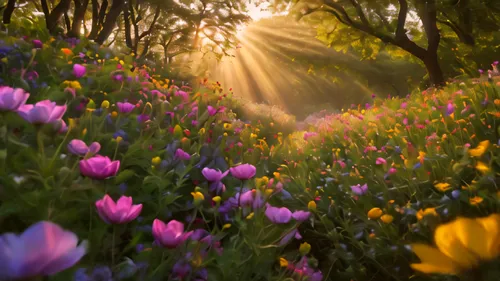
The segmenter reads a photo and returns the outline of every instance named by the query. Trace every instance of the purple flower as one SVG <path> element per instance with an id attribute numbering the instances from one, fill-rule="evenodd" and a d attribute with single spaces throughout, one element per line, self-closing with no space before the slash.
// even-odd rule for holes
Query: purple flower
<path id="1" fill-rule="evenodd" d="M 176 150 L 175 154 L 175 158 L 181 160 L 186 161 L 190 160 L 191 156 L 187 153 L 181 149 L 180 148 Z"/>
<path id="2" fill-rule="evenodd" d="M 95 204 L 99 215 L 103 221 L 109 224 L 122 224 L 130 222 L 138 217 L 142 209 L 142 204 L 132 205 L 132 197 L 121 196 L 116 203 L 115 203 L 111 197 L 106 194 L 102 199 L 98 200 Z"/>
<path id="3" fill-rule="evenodd" d="M 299 210 L 292 213 L 292 216 L 296 221 L 301 222 L 305 221 L 309 218 L 311 213 L 306 211 Z"/>
<path id="4" fill-rule="evenodd" d="M 203 176 L 210 182 L 218 182 L 222 180 L 229 172 L 229 170 L 223 173 L 219 170 L 212 169 L 205 167 L 202 171 Z"/>
<path id="5" fill-rule="evenodd" d="M 78 245 L 78 238 L 74 233 L 64 230 L 58 225 L 48 221 L 41 221 L 31 226 L 20 235 L 12 233 L 6 233 L 0 236 L 0 280 L 24 279 L 28 279 L 32 277 L 41 276 L 52 275 L 71 267 L 77 263 L 86 253 L 85 244 Z"/>
<path id="6" fill-rule="evenodd" d="M 301 240 L 302 238 L 302 237 L 299 232 L 298 229 L 293 229 L 292 231 L 287 234 L 280 240 L 279 245 L 280 246 L 282 246 L 288 243 L 293 238 L 298 239 L 296 240 Z"/>
<path id="7" fill-rule="evenodd" d="M 177 262 L 176 262 L 173 267 L 172 270 L 173 275 L 182 279 L 187 276 L 190 272 L 191 271 L 191 267 L 188 262 L 184 261 L 185 260 L 181 260 Z"/>
<path id="8" fill-rule="evenodd" d="M 174 248 L 182 243 L 192 235 L 193 231 L 185 233 L 184 230 L 184 226 L 180 221 L 173 220 L 166 224 L 162 221 L 155 219 L 153 225 L 152 232 L 156 242 L 161 245 L 168 248 Z"/>
<path id="9" fill-rule="evenodd" d="M 230 168 L 230 171 L 233 176 L 234 177 L 241 180 L 246 180 L 250 179 L 255 176 L 256 172 L 256 167 L 250 164 L 244 164 L 234 167 Z"/>
<path id="10" fill-rule="evenodd" d="M 32 41 L 34 48 L 38 49 L 42 49 L 43 45 L 42 41 L 37 39 L 36 39 L 32 40 Z"/>
<path id="11" fill-rule="evenodd" d="M 93 179 L 104 179 L 116 175 L 120 167 L 120 160 L 111 161 L 109 157 L 98 155 L 91 158 L 82 160 L 79 163 L 80 171 L 83 175 Z"/>
<path id="12" fill-rule="evenodd" d="M 44 124 L 51 123 L 58 120 L 62 118 L 67 108 L 66 105 L 61 106 L 57 106 L 55 102 L 51 102 L 50 100 L 45 100 L 38 102 L 34 105 L 30 104 L 26 105 L 21 105 L 17 111 L 20 116 L 27 121 L 34 124 Z"/>
<path id="13" fill-rule="evenodd" d="M 86 73 L 86 67 L 82 65 L 78 64 L 74 64 L 73 67 L 73 73 L 76 78 L 80 78 L 84 76 Z"/>
<path id="14" fill-rule="evenodd" d="M 367 184 L 362 185 L 358 184 L 356 185 L 351 187 L 352 192 L 357 195 L 363 195 L 367 192 L 368 188 Z"/>
<path id="15" fill-rule="evenodd" d="M 137 120 L 139 123 L 143 123 L 149 120 L 150 120 L 150 116 L 146 114 L 140 114 L 137 116 Z"/>
<path id="16" fill-rule="evenodd" d="M 78 155 L 83 156 L 90 152 L 93 156 L 94 155 L 99 152 L 99 151 L 101 147 L 99 143 L 98 142 L 94 142 L 88 147 L 82 140 L 76 139 L 72 139 L 74 140 L 70 141 L 67 147 L 69 152 L 75 155 Z"/>
<path id="17" fill-rule="evenodd" d="M 211 244 L 212 242 L 212 236 L 209 232 L 204 229 L 196 229 L 198 230 L 194 230 L 190 238 L 194 241 L 199 241 L 207 244 Z"/>
<path id="18" fill-rule="evenodd" d="M 290 210 L 288 208 L 284 207 L 279 208 L 277 207 L 273 207 L 269 205 L 266 209 L 265 214 L 268 219 L 272 222 L 276 224 L 284 224 L 288 223 L 291 219 L 292 218 L 292 214 Z"/>
<path id="19" fill-rule="evenodd" d="M 221 106 L 217 108 L 213 107 L 209 105 L 207 108 L 207 110 L 210 116 L 213 116 L 217 114 L 217 113 L 224 112 L 226 108 L 223 106 Z"/>
<path id="20" fill-rule="evenodd" d="M 451 115 L 454 111 L 454 107 L 453 102 L 452 104 L 451 102 L 447 104 L 447 107 L 446 112 L 447 116 Z"/>
<path id="21" fill-rule="evenodd" d="M 30 94 L 25 92 L 23 89 L 17 88 L 15 89 L 10 87 L 2 86 L 0 88 L 0 111 L 16 111 L 20 107 L 24 105 L 28 98 L 29 98 Z"/>
<path id="22" fill-rule="evenodd" d="M 383 165 L 387 163 L 387 162 L 384 158 L 378 157 L 376 160 L 376 164 L 379 165 Z"/>
<path id="23" fill-rule="evenodd" d="M 117 102 L 118 111 L 121 113 L 129 113 L 133 111 L 135 107 L 136 106 L 132 104 L 127 102 L 121 103 L 123 102 Z"/>

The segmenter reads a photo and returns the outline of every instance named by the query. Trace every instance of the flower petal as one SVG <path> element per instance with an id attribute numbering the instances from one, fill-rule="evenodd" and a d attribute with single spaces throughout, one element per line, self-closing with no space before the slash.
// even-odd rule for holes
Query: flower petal
<path id="1" fill-rule="evenodd" d="M 466 246 L 462 243 L 458 237 L 458 232 L 463 230 L 461 226 L 461 222 L 457 220 L 450 223 L 441 225 L 437 227 L 434 236 L 436 245 L 441 252 L 450 258 L 461 266 L 465 268 L 470 268 L 478 264 L 480 258 L 472 252 L 468 250 Z"/>
<path id="2" fill-rule="evenodd" d="M 435 273 L 454 274 L 458 272 L 459 268 L 457 264 L 453 262 L 453 260 L 448 257 L 435 248 L 424 244 L 412 244 L 412 249 L 414 252 L 420 259 L 422 263 L 418 264 L 411 264 L 411 267 L 416 270 L 426 273 Z"/>

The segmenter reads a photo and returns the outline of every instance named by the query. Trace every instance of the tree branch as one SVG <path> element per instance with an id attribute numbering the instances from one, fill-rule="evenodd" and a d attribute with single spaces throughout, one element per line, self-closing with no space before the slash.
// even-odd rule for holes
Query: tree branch
<path id="1" fill-rule="evenodd" d="M 357 13 L 362 23 L 367 26 L 370 26 L 370 24 L 367 18 L 362 9 L 361 5 L 355 0 L 350 0 L 351 4 L 355 7 Z"/>

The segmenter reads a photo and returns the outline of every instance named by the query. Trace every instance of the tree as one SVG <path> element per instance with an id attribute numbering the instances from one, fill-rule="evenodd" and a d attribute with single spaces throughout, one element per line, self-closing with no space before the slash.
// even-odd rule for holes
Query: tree
<path id="1" fill-rule="evenodd" d="M 441 40 L 441 33 L 442 25 L 452 28 L 458 38 L 464 43 L 473 45 L 475 36 L 474 27 L 480 28 L 478 14 L 474 18 L 467 10 L 474 6 L 485 7 L 489 3 L 483 3 L 478 0 L 462 0 L 463 3 L 453 3 L 458 1 L 430 0 L 379 0 L 375 1 L 365 0 L 326 0 L 322 2 L 311 0 L 302 0 L 295 5 L 295 10 L 301 12 L 301 16 L 307 15 L 319 17 L 320 21 L 330 26 L 330 30 L 327 35 L 330 43 L 341 36 L 346 35 L 354 41 L 359 40 L 363 41 L 368 36 L 376 39 L 379 44 L 395 46 L 407 52 L 423 63 L 427 69 L 431 83 L 435 85 L 442 85 L 446 81 L 442 70 L 438 53 Z"/>

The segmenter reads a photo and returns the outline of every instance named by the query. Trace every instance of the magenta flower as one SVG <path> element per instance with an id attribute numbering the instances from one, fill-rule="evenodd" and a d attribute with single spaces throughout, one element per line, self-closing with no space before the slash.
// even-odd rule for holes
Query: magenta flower
<path id="1" fill-rule="evenodd" d="M 73 73 L 76 78 L 80 78 L 84 76 L 86 73 L 86 67 L 82 65 L 78 64 L 74 64 L 73 67 Z"/>
<path id="2" fill-rule="evenodd" d="M 244 164 L 234 167 L 230 168 L 230 171 L 233 176 L 234 177 L 241 180 L 246 180 L 250 179 L 255 176 L 256 172 L 256 167 L 250 164 Z"/>
<path id="3" fill-rule="evenodd" d="M 58 225 L 48 221 L 41 221 L 31 226 L 19 235 L 12 233 L 6 233 L 0 236 L 0 280 L 9 280 L 28 279 L 34 277 L 52 275 L 69 268 L 75 265 L 86 253 L 85 244 L 83 243 L 78 246 L 78 238 L 74 233 L 64 230 Z"/>
<path id="4" fill-rule="evenodd" d="M 193 231 L 185 233 L 184 230 L 184 226 L 180 221 L 173 220 L 166 224 L 162 220 L 155 219 L 153 223 L 152 230 L 153 236 L 157 243 L 164 247 L 171 248 L 175 248 L 186 240 L 192 235 Z"/>
<path id="5" fill-rule="evenodd" d="M 223 106 L 221 106 L 217 108 L 213 107 L 209 105 L 207 108 L 207 110 L 210 116 L 213 116 L 217 114 L 218 113 L 224 112 L 226 108 Z"/>
<path id="6" fill-rule="evenodd" d="M 210 182 L 218 182 L 222 180 L 229 172 L 229 170 L 223 173 L 219 170 L 212 169 L 205 167 L 202 171 L 203 176 Z"/>
<path id="7" fill-rule="evenodd" d="M 138 217 L 142 209 L 142 204 L 132 205 L 132 197 L 121 196 L 115 204 L 112 198 L 106 194 L 102 199 L 98 200 L 95 204 L 99 215 L 103 221 L 109 224 L 124 224 L 130 222 Z"/>
<path id="8" fill-rule="evenodd" d="M 185 161 L 190 160 L 191 156 L 187 153 L 181 149 L 180 148 L 176 150 L 175 154 L 175 158 L 180 160 Z"/>
<path id="9" fill-rule="evenodd" d="M 292 217 L 297 221 L 301 222 L 305 221 L 309 218 L 311 213 L 306 211 L 299 210 L 292 213 Z"/>
<path id="10" fill-rule="evenodd" d="M 0 88 L 0 111 L 16 111 L 19 107 L 24 105 L 28 98 L 29 98 L 30 94 L 25 92 L 23 89 L 17 88 L 15 89 L 10 87 L 2 86 Z"/>
<path id="11" fill-rule="evenodd" d="M 75 155 L 85 156 L 87 153 L 91 153 L 91 155 L 94 155 L 98 153 L 101 147 L 99 143 L 98 142 L 94 142 L 89 146 L 87 146 L 82 140 L 76 139 L 72 139 L 74 140 L 70 141 L 67 147 L 69 152 Z"/>
<path id="12" fill-rule="evenodd" d="M 121 113 L 129 113 L 133 111 L 135 107 L 136 106 L 132 104 L 127 102 L 121 103 L 123 102 L 117 102 L 118 111 Z"/>
<path id="13" fill-rule="evenodd" d="M 120 160 L 111 161 L 109 157 L 98 155 L 91 158 L 79 161 L 80 171 L 83 175 L 93 179 L 104 179 L 116 175 L 120 167 Z"/>
<path id="14" fill-rule="evenodd" d="M 24 119 L 29 122 L 33 124 L 45 124 L 54 122 L 62 118 L 67 109 L 66 105 L 61 106 L 57 106 L 55 102 L 51 102 L 50 100 L 45 100 L 38 102 L 34 105 L 30 104 L 21 105 L 17 110 L 18 114 Z"/>
<path id="15" fill-rule="evenodd" d="M 378 157 L 376 160 L 376 164 L 378 165 L 382 165 L 387 163 L 387 162 L 384 158 Z"/>
<path id="16" fill-rule="evenodd" d="M 318 133 L 314 132 L 307 132 L 305 133 L 304 134 L 303 139 L 307 141 L 309 138 L 314 137 L 318 135 Z"/>
<path id="17" fill-rule="evenodd" d="M 33 46 L 34 48 L 38 49 L 42 49 L 43 45 L 42 41 L 37 39 L 33 39 L 35 40 L 32 40 Z"/>
<path id="18" fill-rule="evenodd" d="M 288 223 L 291 219 L 292 217 L 292 213 L 288 208 L 284 207 L 279 208 L 268 205 L 265 212 L 266 217 L 272 222 L 276 224 L 284 224 Z"/>
<path id="19" fill-rule="evenodd" d="M 367 184 L 362 185 L 358 184 L 356 185 L 351 187 L 352 192 L 357 195 L 363 195 L 367 192 L 368 188 Z"/>
<path id="20" fill-rule="evenodd" d="M 452 104 L 451 102 L 447 104 L 447 107 L 446 112 L 447 116 L 452 115 L 450 114 L 454 113 L 454 107 L 453 102 Z"/>

